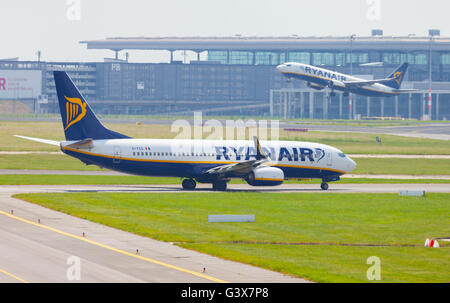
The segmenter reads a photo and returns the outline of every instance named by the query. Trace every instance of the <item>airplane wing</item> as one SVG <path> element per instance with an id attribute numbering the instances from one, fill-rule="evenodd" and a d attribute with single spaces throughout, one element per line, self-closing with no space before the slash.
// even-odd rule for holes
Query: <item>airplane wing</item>
<path id="1" fill-rule="evenodd" d="M 261 164 L 267 161 L 255 160 L 251 160 L 247 161 L 234 164 L 231 164 L 220 166 L 215 167 L 205 172 L 205 174 L 212 175 L 244 175 L 248 173 Z"/>
<path id="2" fill-rule="evenodd" d="M 270 161 L 270 159 L 264 151 L 261 146 L 257 137 L 254 137 L 254 141 L 256 148 L 257 153 L 255 160 L 250 160 L 233 164 L 224 165 L 215 167 L 210 169 L 205 172 L 206 175 L 212 175 L 231 176 L 229 175 L 238 176 L 243 176 L 249 173 L 255 168 L 266 162 Z"/>
<path id="3" fill-rule="evenodd" d="M 13 136 L 18 137 L 20 138 L 34 141 L 47 144 L 58 146 L 60 146 L 60 142 L 51 140 L 36 138 L 32 137 L 28 137 L 19 135 L 15 135 Z"/>
<path id="4" fill-rule="evenodd" d="M 392 92 L 404 93 L 415 92 L 421 91 L 418 89 L 397 89 Z"/>
<path id="5" fill-rule="evenodd" d="M 368 86 L 370 85 L 379 83 L 380 84 L 386 83 L 391 81 L 396 78 L 387 78 L 385 79 L 366 80 L 364 81 L 343 81 L 346 87 L 352 88 L 356 88 L 361 87 Z"/>

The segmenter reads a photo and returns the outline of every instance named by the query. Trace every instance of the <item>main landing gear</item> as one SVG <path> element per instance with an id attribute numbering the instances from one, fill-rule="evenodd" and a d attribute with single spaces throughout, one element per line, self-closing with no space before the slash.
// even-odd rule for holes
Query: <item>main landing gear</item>
<path id="1" fill-rule="evenodd" d="M 227 185 L 226 181 L 225 181 L 219 180 L 221 181 L 217 181 L 213 183 L 213 190 L 218 191 L 226 191 L 227 187 Z"/>
<path id="2" fill-rule="evenodd" d="M 184 179 L 182 182 L 182 186 L 184 190 L 194 190 L 196 186 L 196 181 L 193 179 Z"/>
<path id="3" fill-rule="evenodd" d="M 187 178 L 182 181 L 182 186 L 184 190 L 194 190 L 196 187 L 197 182 L 193 179 L 191 178 Z M 213 183 L 212 184 L 212 189 L 215 191 L 226 191 L 227 189 L 227 182 L 224 180 L 218 180 Z"/>
<path id="4" fill-rule="evenodd" d="M 321 185 L 321 189 L 323 190 L 327 190 L 328 188 L 328 184 L 324 182 L 322 182 Z"/>

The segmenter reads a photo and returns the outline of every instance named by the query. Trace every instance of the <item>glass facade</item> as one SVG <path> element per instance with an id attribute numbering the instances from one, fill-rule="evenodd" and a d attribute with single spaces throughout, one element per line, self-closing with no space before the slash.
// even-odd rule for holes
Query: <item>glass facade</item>
<path id="1" fill-rule="evenodd" d="M 293 79 L 290 83 L 275 69 L 276 65 L 289 61 L 315 65 L 349 74 L 351 62 L 354 75 L 372 74 L 374 78 L 383 78 L 390 74 L 397 66 L 406 61 L 410 64 L 405 80 L 421 82 L 428 80 L 430 63 L 428 49 L 406 51 L 402 49 L 386 50 L 378 47 L 370 49 L 358 49 L 353 51 L 351 56 L 348 49 L 334 49 L 312 50 L 308 49 L 292 50 L 220 50 L 208 51 L 207 61 L 192 61 L 188 64 L 174 63 L 128 63 L 124 62 L 72 63 L 0 62 L 0 68 L 9 69 L 43 69 L 43 92 L 49 95 L 49 100 L 56 100 L 56 93 L 52 74 L 53 70 L 67 70 L 89 101 L 93 100 L 115 105 L 110 107 L 98 105 L 99 113 L 107 113 L 122 112 L 118 108 L 127 104 L 133 104 L 128 113 L 186 111 L 198 108 L 203 109 L 217 106 L 239 108 L 244 104 L 267 104 L 271 89 L 288 88 L 299 88 L 306 89 L 303 81 Z M 433 82 L 450 81 L 450 49 L 433 50 L 431 64 Z M 448 97 L 439 100 L 439 108 L 445 112 L 450 106 Z M 384 113 L 391 113 L 395 110 L 390 102 L 384 104 Z M 398 109 L 403 115 L 408 112 L 408 104 L 401 103 Z M 359 66 L 370 62 L 384 62 L 383 66 Z M 417 105 L 413 102 L 412 117 L 420 115 Z M 363 103 L 355 107 L 364 114 Z M 443 90 L 446 84 L 438 84 L 438 88 Z M 336 109 L 336 105 L 332 102 L 329 109 Z M 145 108 L 138 104 L 150 104 Z M 450 118 L 450 113 L 441 116 Z M 59 111 L 55 104 L 54 112 Z M 305 112 L 309 105 L 305 103 Z M 372 114 L 381 114 L 374 110 Z"/>
<path id="2" fill-rule="evenodd" d="M 383 58 L 382 62 L 386 64 L 399 65 L 407 61 L 407 57 L 406 53 L 396 52 L 384 52 L 383 54 Z"/>
<path id="3" fill-rule="evenodd" d="M 280 54 L 275 52 L 256 52 L 255 55 L 255 64 L 258 65 L 278 65 L 280 61 L 279 58 Z"/>
<path id="4" fill-rule="evenodd" d="M 315 52 L 313 53 L 312 54 L 312 64 L 315 65 L 327 65 L 331 66 L 336 64 L 334 64 L 335 57 L 333 53 L 321 52 Z"/>
<path id="5" fill-rule="evenodd" d="M 310 57 L 311 57 L 309 52 L 289 52 L 288 55 L 288 59 L 287 61 L 291 62 L 295 62 L 307 64 L 311 64 L 311 62 Z"/>
<path id="6" fill-rule="evenodd" d="M 440 64 L 445 65 L 450 65 L 450 53 L 442 53 L 440 57 Z"/>
<path id="7" fill-rule="evenodd" d="M 223 64 L 227 64 L 228 62 L 228 53 L 225 51 L 208 51 L 208 61 L 219 62 Z"/>
<path id="8" fill-rule="evenodd" d="M 252 65 L 253 63 L 253 55 L 255 55 L 251 52 L 245 51 L 231 51 L 230 54 L 230 59 L 229 63 L 231 64 L 235 64 Z"/>
<path id="9" fill-rule="evenodd" d="M 368 63 L 369 61 L 369 57 L 368 53 L 362 52 L 355 52 L 357 51 L 351 53 L 352 61 L 350 58 L 350 53 L 347 53 L 346 56 L 347 64 L 353 63 L 359 64 Z"/>
<path id="10" fill-rule="evenodd" d="M 408 61 L 410 64 L 417 65 L 427 65 L 428 63 L 428 55 L 429 54 L 421 52 L 423 53 L 409 53 L 408 56 Z"/>

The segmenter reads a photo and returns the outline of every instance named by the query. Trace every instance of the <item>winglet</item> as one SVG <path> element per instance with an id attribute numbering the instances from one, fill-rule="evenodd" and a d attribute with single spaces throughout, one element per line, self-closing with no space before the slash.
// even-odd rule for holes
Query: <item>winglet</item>
<path id="1" fill-rule="evenodd" d="M 268 157 L 267 155 L 262 148 L 257 137 L 255 135 L 253 138 L 255 144 L 256 150 L 256 159 L 258 160 L 263 159 L 267 159 Z"/>

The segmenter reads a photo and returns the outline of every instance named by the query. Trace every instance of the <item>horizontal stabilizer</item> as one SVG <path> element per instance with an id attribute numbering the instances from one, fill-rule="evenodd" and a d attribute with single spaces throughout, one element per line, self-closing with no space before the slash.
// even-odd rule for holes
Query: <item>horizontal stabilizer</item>
<path id="1" fill-rule="evenodd" d="M 65 146 L 66 147 L 79 149 L 82 148 L 88 148 L 92 146 L 92 144 L 93 140 L 91 138 L 87 138 L 80 141 L 78 141 L 69 145 Z"/>
<path id="2" fill-rule="evenodd" d="M 32 137 L 28 137 L 19 135 L 13 135 L 20 138 L 34 141 L 47 144 L 58 146 L 60 146 L 60 142 L 51 140 L 36 138 Z"/>

